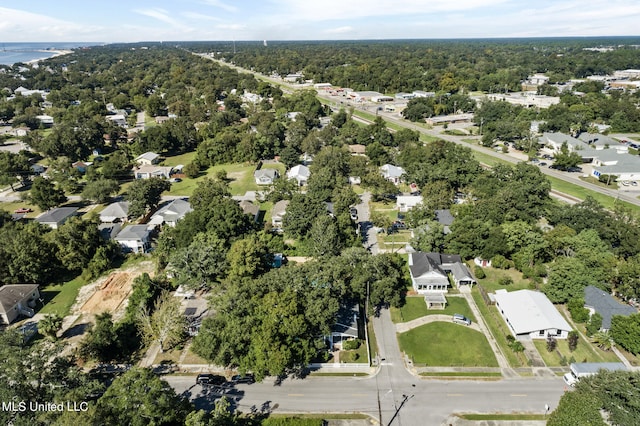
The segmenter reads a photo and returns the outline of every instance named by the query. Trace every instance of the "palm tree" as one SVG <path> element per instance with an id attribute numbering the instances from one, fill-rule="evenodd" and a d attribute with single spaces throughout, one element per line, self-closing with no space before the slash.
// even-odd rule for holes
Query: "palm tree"
<path id="1" fill-rule="evenodd" d="M 597 331 L 591 338 L 591 342 L 593 343 L 601 349 L 607 351 L 611 350 L 614 345 L 613 339 L 608 332 L 604 331 Z"/>
<path id="2" fill-rule="evenodd" d="M 62 325 L 62 318 L 57 314 L 48 314 L 43 319 L 38 322 L 38 327 L 39 331 L 52 340 L 57 340 L 57 332 L 61 329 Z"/>

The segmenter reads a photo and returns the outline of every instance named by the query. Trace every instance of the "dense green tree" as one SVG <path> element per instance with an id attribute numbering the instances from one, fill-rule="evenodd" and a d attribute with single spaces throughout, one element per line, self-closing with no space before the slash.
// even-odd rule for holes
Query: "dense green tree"
<path id="1" fill-rule="evenodd" d="M 305 194 L 294 194 L 287 208 L 287 213 L 284 217 L 283 226 L 286 233 L 296 238 L 305 237 L 311 229 L 314 220 L 321 215 L 326 215 L 326 208 L 322 201 L 312 198 Z"/>
<path id="2" fill-rule="evenodd" d="M 606 424 L 602 418 L 599 409 L 600 404 L 596 395 L 592 393 L 578 392 L 565 392 L 560 401 L 557 408 L 551 414 L 547 422 L 547 426 L 605 426 Z"/>
<path id="3" fill-rule="evenodd" d="M 25 181 L 28 177 L 31 171 L 29 161 L 26 156 L 4 151 L 0 151 L 0 185 L 10 185 L 11 189 L 14 190 L 14 185 L 20 181 Z"/>
<path id="4" fill-rule="evenodd" d="M 266 241 L 256 234 L 252 234 L 242 239 L 234 241 L 231 246 L 226 255 L 226 260 L 229 266 L 229 275 L 231 279 L 250 278 L 256 278 L 268 270 L 271 266 L 273 255 Z"/>
<path id="5" fill-rule="evenodd" d="M 47 337 L 53 340 L 56 340 L 57 336 L 56 337 L 57 332 L 61 329 L 62 325 L 62 317 L 56 314 L 49 314 L 44 316 L 44 318 L 38 322 L 38 330 L 44 334 Z"/>
<path id="6" fill-rule="evenodd" d="M 640 354 L 640 314 L 634 314 L 626 317 L 616 315 L 612 317 L 610 331 L 611 337 L 616 344 L 628 351 L 634 354 Z"/>
<path id="7" fill-rule="evenodd" d="M 118 337 L 115 325 L 113 321 L 110 313 L 106 312 L 96 316 L 95 324 L 90 329 L 82 341 L 80 348 L 80 354 L 86 359 L 93 359 L 102 362 L 112 361 L 117 355 L 118 345 Z"/>
<path id="8" fill-rule="evenodd" d="M 582 163 L 582 157 L 578 152 L 570 150 L 566 142 L 563 142 L 559 152 L 556 153 L 554 157 L 554 166 L 561 170 L 567 170 L 571 168 L 575 167 Z"/>
<path id="9" fill-rule="evenodd" d="M 444 226 L 434 220 L 429 220 L 417 229 L 414 230 L 414 235 L 409 244 L 416 250 L 424 252 L 442 252 L 445 244 L 445 239 Z"/>
<path id="10" fill-rule="evenodd" d="M 106 159 L 101 164 L 100 172 L 106 179 L 121 180 L 128 178 L 131 174 L 131 169 L 132 165 L 124 151 L 118 150 L 106 157 Z"/>
<path id="11" fill-rule="evenodd" d="M 94 421 L 103 424 L 127 424 L 133 426 L 145 426 L 150 424 L 167 426 L 171 425 L 184 424 L 187 415 L 192 409 L 191 405 L 183 396 L 178 396 L 168 383 L 149 370 L 138 368 L 133 368 L 116 379 L 101 398 L 97 401 L 93 417 Z"/>
<path id="12" fill-rule="evenodd" d="M 120 186 L 116 180 L 103 178 L 99 178 L 99 179 L 89 182 L 85 185 L 81 195 L 83 200 L 90 200 L 96 203 L 101 204 L 108 202 L 113 195 L 117 194 L 120 189 Z"/>
<path id="13" fill-rule="evenodd" d="M 56 187 L 54 183 L 49 180 L 39 176 L 34 178 L 32 186 L 29 194 L 29 198 L 31 202 L 43 210 L 48 210 L 54 207 L 56 207 L 65 202 L 68 198 L 64 195 L 64 191 Z"/>
<path id="14" fill-rule="evenodd" d="M 308 234 L 308 241 L 310 245 L 311 254 L 316 257 L 323 258 L 330 256 L 339 254 L 342 248 L 340 238 L 334 217 L 327 215 L 321 215 L 316 217 L 312 224 Z"/>
<path id="15" fill-rule="evenodd" d="M 56 248 L 55 255 L 63 267 L 70 271 L 79 272 L 87 266 L 99 247 L 105 243 L 101 237 L 98 229 L 99 217 L 95 216 L 90 219 L 82 219 L 78 217 L 71 218 L 53 232 L 49 234 L 52 242 Z"/>
<path id="16" fill-rule="evenodd" d="M 192 289 L 209 288 L 213 287 L 216 283 L 225 278 L 229 267 L 229 263 L 226 259 L 227 247 L 224 241 L 215 234 L 209 234 L 202 232 L 196 235 L 193 240 L 187 247 L 175 250 L 170 258 L 169 267 L 173 273 L 174 277 L 176 283 Z"/>
<path id="17" fill-rule="evenodd" d="M 581 260 L 574 258 L 560 258 L 550 265 L 547 285 L 544 287 L 544 291 L 552 302 L 557 303 L 562 303 L 567 301 L 576 295 L 583 294 L 584 288 L 589 285 L 597 286 L 599 284 L 594 278 L 592 271 L 587 268 Z"/>
<path id="18" fill-rule="evenodd" d="M 46 237 L 51 231 L 48 227 L 35 222 L 24 225 L 6 225 L 0 229 L 0 277 L 0 281 L 6 283 L 49 283 L 61 270 L 56 255 L 55 245 Z"/>
<path id="19" fill-rule="evenodd" d="M 130 202 L 128 214 L 132 217 L 139 217 L 145 215 L 147 212 L 152 211 L 160 204 L 162 192 L 170 190 L 170 184 L 168 180 L 160 178 L 150 178 L 148 179 L 140 179 L 134 180 L 128 188 L 125 194 L 125 199 Z"/>

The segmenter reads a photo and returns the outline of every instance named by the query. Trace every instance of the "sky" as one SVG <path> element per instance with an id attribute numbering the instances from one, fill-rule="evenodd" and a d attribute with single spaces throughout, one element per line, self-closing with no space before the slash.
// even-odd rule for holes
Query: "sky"
<path id="1" fill-rule="evenodd" d="M 154 41 L 219 40 L 311 40 L 520 37 L 603 36 L 639 36 L 640 1 L 636 0 L 421 0 L 155 0 L 30 0 L 14 1 L 0 0 L 0 42 L 98 42 L 102 43 Z"/>

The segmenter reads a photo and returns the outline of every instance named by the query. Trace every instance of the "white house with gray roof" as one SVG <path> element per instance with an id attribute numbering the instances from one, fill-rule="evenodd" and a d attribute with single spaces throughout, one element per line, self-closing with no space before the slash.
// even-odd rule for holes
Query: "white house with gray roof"
<path id="1" fill-rule="evenodd" d="M 261 185 L 269 185 L 273 184 L 275 180 L 279 177 L 279 173 L 276 169 L 268 168 L 260 169 L 254 172 L 254 176 L 256 184 Z"/>
<path id="2" fill-rule="evenodd" d="M 156 153 L 152 152 L 145 152 L 137 157 L 136 159 L 136 163 L 140 165 L 154 165 L 160 162 L 160 155 Z"/>
<path id="3" fill-rule="evenodd" d="M 177 198 L 166 204 L 151 216 L 149 224 L 154 225 L 161 225 L 165 224 L 174 228 L 178 222 L 183 219 L 185 215 L 193 210 L 188 200 Z"/>
<path id="4" fill-rule="evenodd" d="M 390 164 L 386 164 L 380 167 L 380 171 L 383 177 L 396 185 L 402 182 L 403 174 L 404 176 L 405 171 L 402 167 L 396 166 Z"/>
<path id="5" fill-rule="evenodd" d="M 50 210 L 38 216 L 35 220 L 40 223 L 47 225 L 54 229 L 58 229 L 58 227 L 62 225 L 71 217 L 75 215 L 79 208 L 73 207 L 59 207 Z"/>
<path id="6" fill-rule="evenodd" d="M 100 218 L 101 222 L 107 223 L 116 222 L 126 222 L 128 218 L 128 213 L 130 202 L 126 201 L 119 201 L 121 202 L 110 203 L 100 214 Z"/>
<path id="7" fill-rule="evenodd" d="M 311 173 L 309 168 L 304 165 L 296 165 L 290 169 L 287 173 L 287 178 L 291 180 L 294 179 L 297 181 L 299 186 L 306 185 Z"/>
<path id="8" fill-rule="evenodd" d="M 566 339 L 572 328 L 543 293 L 531 290 L 521 290 L 508 292 L 504 289 L 498 289 L 495 294 L 496 307 L 517 339 L 545 339 L 552 337 L 559 339 Z"/>
<path id="9" fill-rule="evenodd" d="M 122 229 L 115 238 L 125 252 L 142 253 L 147 252 L 150 247 L 151 232 L 146 225 L 131 225 Z"/>
<path id="10" fill-rule="evenodd" d="M 40 296 L 37 284 L 11 284 L 0 287 L 0 324 L 9 324 L 16 320 L 21 315 L 29 317 L 33 317 L 36 303 Z"/>
<path id="11" fill-rule="evenodd" d="M 545 146 L 546 149 L 553 153 L 558 152 L 566 141 L 569 151 L 576 151 L 589 148 L 588 144 L 580 140 L 569 135 L 562 133 L 546 132 L 539 138 L 539 143 Z"/>
<path id="12" fill-rule="evenodd" d="M 578 139 L 588 144 L 589 147 L 596 150 L 603 150 L 608 149 L 616 151 L 620 153 L 628 153 L 628 149 L 627 145 L 622 144 L 606 135 L 595 133 L 582 132 L 578 137 Z"/>

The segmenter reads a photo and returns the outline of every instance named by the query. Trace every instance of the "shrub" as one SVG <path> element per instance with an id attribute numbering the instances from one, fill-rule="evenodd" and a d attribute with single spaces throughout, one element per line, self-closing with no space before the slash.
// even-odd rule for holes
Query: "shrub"
<path id="1" fill-rule="evenodd" d="M 567 307 L 571 315 L 572 319 L 576 322 L 580 323 L 584 323 L 589 320 L 589 310 L 584 307 L 584 299 L 580 298 L 575 298 L 568 301 Z"/>
<path id="2" fill-rule="evenodd" d="M 348 340 L 343 342 L 342 344 L 343 350 L 355 350 L 359 348 L 360 344 L 360 340 L 356 339 L 352 340 Z"/>
<path id="3" fill-rule="evenodd" d="M 573 330 L 568 333 L 567 343 L 568 343 L 569 350 L 573 352 L 577 348 L 579 337 L 578 332 L 574 330 Z"/>
<path id="4" fill-rule="evenodd" d="M 505 258 L 504 256 L 500 255 L 495 255 L 491 260 L 491 264 L 494 268 L 503 269 L 507 269 L 511 267 L 512 263 L 512 262 Z"/>
<path id="5" fill-rule="evenodd" d="M 588 336 L 592 336 L 599 331 L 602 325 L 602 317 L 599 313 L 595 312 L 597 313 L 592 314 L 586 326 L 586 331 Z"/>
<path id="6" fill-rule="evenodd" d="M 513 342 L 509 344 L 509 345 L 513 352 L 523 352 L 525 349 L 523 345 L 520 341 L 514 340 Z"/>
<path id="7" fill-rule="evenodd" d="M 550 336 L 547 339 L 546 343 L 546 347 L 548 351 L 548 352 L 552 352 L 556 349 L 557 345 L 557 341 L 554 337 Z"/>
<path id="8" fill-rule="evenodd" d="M 201 167 L 200 166 L 197 161 L 195 161 L 186 165 L 183 169 L 184 174 L 189 178 L 197 178 L 199 175 Z"/>
<path id="9" fill-rule="evenodd" d="M 499 285 L 505 286 L 513 284 L 513 280 L 511 277 L 507 276 L 503 276 L 498 280 Z"/>
<path id="10" fill-rule="evenodd" d="M 474 268 L 474 274 L 477 279 L 482 279 L 486 278 L 486 275 L 483 268 L 477 265 Z"/>

